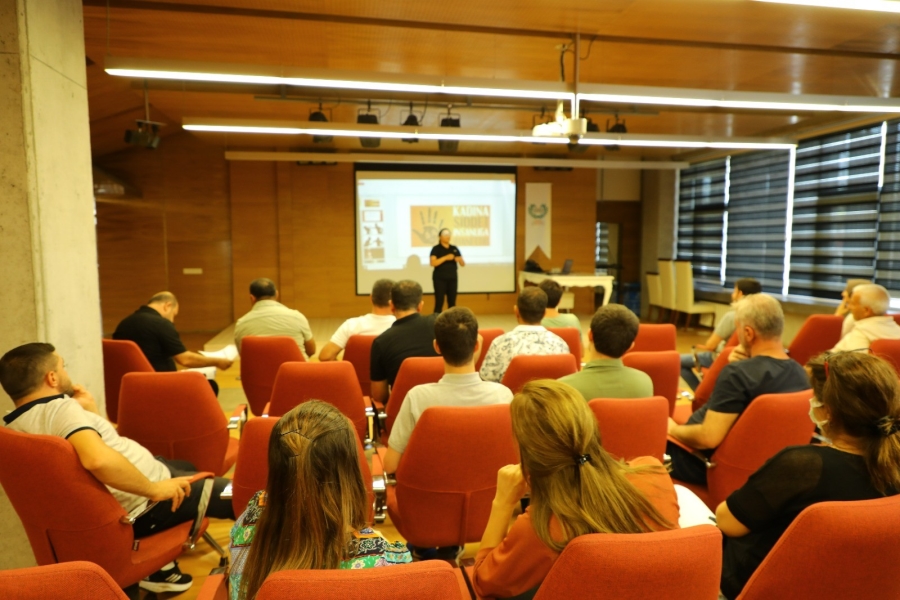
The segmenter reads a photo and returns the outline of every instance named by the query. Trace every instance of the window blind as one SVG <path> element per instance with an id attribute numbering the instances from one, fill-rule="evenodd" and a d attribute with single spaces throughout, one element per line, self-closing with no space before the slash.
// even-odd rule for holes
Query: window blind
<path id="1" fill-rule="evenodd" d="M 880 197 L 879 223 L 876 256 L 876 267 L 875 282 L 894 292 L 900 291 L 900 120 L 887 122 L 885 150 L 884 179 Z"/>
<path id="2" fill-rule="evenodd" d="M 721 286 L 722 246 L 723 240 L 726 190 L 727 158 L 697 164 L 680 171 L 678 224 L 677 237 L 677 260 L 690 260 L 692 264 L 695 283 L 706 283 Z"/>

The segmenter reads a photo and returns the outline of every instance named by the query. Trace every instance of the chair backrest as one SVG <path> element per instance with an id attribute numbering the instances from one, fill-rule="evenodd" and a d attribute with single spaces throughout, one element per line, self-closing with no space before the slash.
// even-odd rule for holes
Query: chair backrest
<path id="1" fill-rule="evenodd" d="M 504 330 L 500 328 L 489 328 L 485 329 L 479 329 L 479 333 L 483 339 L 481 353 L 476 362 L 476 371 L 480 371 L 482 364 L 493 341 L 498 337 L 504 334 Z"/>
<path id="2" fill-rule="evenodd" d="M 396 497 L 398 509 L 402 515 L 403 537 L 413 545 L 425 547 L 459 545 L 480 540 L 486 526 L 496 489 L 497 472 L 502 466 L 519 462 L 518 449 L 512 434 L 509 404 L 472 407 L 433 407 L 426 409 L 416 424 L 396 474 Z"/>
<path id="3" fill-rule="evenodd" d="M 641 352 L 631 352 L 624 355 L 622 359 L 625 366 L 639 370 L 649 375 L 653 383 L 653 394 L 667 399 L 669 416 L 673 415 L 677 399 L 681 360 L 680 355 L 677 351 L 671 351 Z"/>
<path id="4" fill-rule="evenodd" d="M 870 346 L 870 353 L 885 359 L 900 375 L 900 340 L 894 340 L 882 339 L 873 341 Z"/>
<path id="5" fill-rule="evenodd" d="M 345 600 L 349 598 L 365 598 L 369 600 L 419 600 L 425 598 L 432 600 L 461 600 L 460 586 L 455 571 L 448 563 L 441 561 L 424 561 L 403 565 L 397 565 L 390 568 L 334 570 L 298 570 L 277 572 L 268 577 L 258 591 L 256 600 L 293 600 L 298 597 L 298 590 L 302 590 L 302 597 L 312 600 Z"/>
<path id="6" fill-rule="evenodd" d="M 710 398 L 715 386 L 718 376 L 721 371 L 728 363 L 728 358 L 735 346 L 726 346 L 713 362 L 705 374 L 694 392 L 694 399 L 692 403 L 692 410 L 695 411 L 706 403 Z"/>
<path id="7" fill-rule="evenodd" d="M 718 598 L 722 560 L 722 537 L 719 529 L 710 524 L 682 529 L 640 534 L 592 534 L 580 536 L 569 542 L 554 564 L 535 596 L 535 600 L 552 600 L 560 598 L 614 598 L 618 600 L 714 600 Z"/>
<path id="8" fill-rule="evenodd" d="M 570 327 L 566 327 L 556 328 L 547 328 L 547 330 L 561 337 L 567 344 L 571 353 L 575 358 L 577 369 L 580 370 L 582 362 L 583 350 L 583 335 L 580 328 Z"/>
<path id="9" fill-rule="evenodd" d="M 716 465 L 706 471 L 709 493 L 709 506 L 716 506 L 746 482 L 750 475 L 757 471 L 767 460 L 786 447 L 810 443 L 814 430 L 814 426 L 808 416 L 811 390 L 781 394 L 765 394 L 754 399 L 740 416 L 710 459 Z"/>
<path id="10" fill-rule="evenodd" d="M 94 600 L 127 600 L 127 596 L 115 581 L 98 565 L 83 560 L 36 567 L 0 571 L 0 597 L 12 600 L 41 600 L 78 597 Z"/>
<path id="11" fill-rule="evenodd" d="M 300 404 L 310 400 L 321 400 L 335 406 L 352 421 L 360 438 L 364 439 L 368 437 L 368 421 L 366 415 L 364 397 L 352 365 L 344 360 L 333 362 L 293 362 L 282 364 L 275 380 L 268 415 L 274 417 L 281 416 Z"/>
<path id="12" fill-rule="evenodd" d="M 675 293 L 675 306 L 676 310 L 689 313 L 694 305 L 694 282 L 691 261 L 674 261 L 674 269 L 675 277 L 674 281 Z"/>
<path id="13" fill-rule="evenodd" d="M 229 441 L 228 421 L 206 378 L 199 372 L 183 371 L 162 373 L 129 373 L 123 377 L 121 390 L 118 433 L 139 443 L 155 455 L 170 459 L 186 460 L 194 464 L 198 470 L 221 474 Z"/>
<path id="14" fill-rule="evenodd" d="M 659 305 L 663 308 L 671 310 L 675 310 L 675 277 L 674 264 L 672 260 L 659 259 L 657 264 L 660 280 L 660 301 Z"/>
<path id="15" fill-rule="evenodd" d="M 661 395 L 648 398 L 628 399 L 593 399 L 588 403 L 597 420 L 603 448 L 616 457 L 628 460 L 643 456 L 653 456 L 662 462 L 666 447 L 669 403 Z"/>
<path id="16" fill-rule="evenodd" d="M 671 351 L 676 350 L 676 329 L 674 325 L 668 324 L 640 324 L 637 335 L 634 341 L 634 346 L 628 352 L 642 352 Z"/>
<path id="17" fill-rule="evenodd" d="M 120 340 L 102 339 L 102 345 L 107 416 L 111 422 L 118 423 L 118 405 L 122 378 L 126 373 L 135 372 L 154 372 L 153 368 L 143 353 L 134 341 L 126 340 Z"/>
<path id="18" fill-rule="evenodd" d="M 841 330 L 843 322 L 843 317 L 835 315 L 819 315 L 809 315 L 798 331 L 788 348 L 788 352 L 791 358 L 803 365 L 814 356 L 830 349 L 836 345 L 841 337 Z"/>
<path id="19" fill-rule="evenodd" d="M 393 424 L 410 389 L 418 385 L 438 382 L 445 373 L 443 357 L 437 357 L 410 357 L 405 359 L 401 365 L 391 390 L 388 402 L 385 408 L 386 417 L 385 424 L 385 429 L 387 436 L 391 432 Z"/>
<path id="20" fill-rule="evenodd" d="M 257 491 L 266 489 L 268 477 L 268 449 L 272 431 L 279 418 L 270 417 L 258 417 L 248 420 L 242 433 L 232 484 L 232 505 L 236 517 L 244 512 L 249 501 Z M 371 472 L 359 436 L 356 435 L 361 473 L 368 492 L 371 506 L 369 517 L 370 524 L 374 517 L 374 497 Z"/>
<path id="21" fill-rule="evenodd" d="M 275 380 L 279 367 L 286 362 L 306 362 L 295 340 L 288 336 L 247 336 L 242 338 L 240 359 L 241 383 L 253 414 L 257 416 L 262 415 L 265 405 L 270 401 Z"/>
<path id="22" fill-rule="evenodd" d="M 526 383 L 532 380 L 545 378 L 556 379 L 574 373 L 578 371 L 574 355 L 568 352 L 567 354 L 542 355 L 519 355 L 514 357 L 508 366 L 501 380 L 502 384 L 506 386 L 514 393 L 518 393 Z"/>
<path id="23" fill-rule="evenodd" d="M 766 600 L 779 597 L 788 597 L 799 600 L 811 600 L 825 598 L 900 598 L 900 578 L 895 575 L 900 559 L 900 517 L 900 494 L 891 497 L 859 501 L 818 503 L 808 507 L 797 516 L 754 573 L 739 596 L 740 600 Z M 801 563 L 807 568 L 797 568 Z"/>
<path id="24" fill-rule="evenodd" d="M 660 276 L 658 273 L 646 273 L 648 300 L 648 304 L 651 306 L 660 306 L 660 303 L 662 294 Z"/>
<path id="25" fill-rule="evenodd" d="M 370 371 L 371 349 L 373 341 L 378 336 L 372 335 L 353 335 L 348 339 L 343 356 L 343 360 L 349 362 L 353 367 L 356 373 L 357 379 L 364 394 L 368 394 L 371 387 Z"/>

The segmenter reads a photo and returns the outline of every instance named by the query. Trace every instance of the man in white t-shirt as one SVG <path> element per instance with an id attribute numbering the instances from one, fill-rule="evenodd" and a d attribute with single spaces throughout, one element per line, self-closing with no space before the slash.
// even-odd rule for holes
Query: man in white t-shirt
<path id="1" fill-rule="evenodd" d="M 890 304 L 890 294 L 883 286 L 875 284 L 864 284 L 855 287 L 848 303 L 848 308 L 855 321 L 852 328 L 846 333 L 832 350 L 836 352 L 841 351 L 868 350 L 872 342 L 881 339 L 900 339 L 900 328 L 891 316 L 886 314 Z"/>
<path id="2" fill-rule="evenodd" d="M 372 307 L 371 313 L 346 320 L 337 330 L 329 341 L 321 350 L 319 354 L 319 361 L 336 361 L 339 353 L 345 348 L 350 337 L 354 335 L 379 335 L 389 328 L 395 321 L 390 304 L 393 281 L 386 279 L 379 279 L 373 286 L 370 296 Z"/>
<path id="3" fill-rule="evenodd" d="M 6 428 L 20 432 L 60 437 L 72 444 L 83 467 L 104 484 L 129 515 L 138 515 L 146 509 L 149 500 L 159 502 L 134 522 L 135 537 L 139 538 L 195 520 L 204 481 L 190 482 L 189 476 L 197 471 L 189 462 L 158 459 L 148 450 L 133 440 L 120 436 L 112 425 L 99 414 L 94 398 L 86 389 L 72 383 L 65 369 L 64 361 L 49 343 L 29 343 L 10 350 L 0 360 L 0 383 L 17 407 L 3 418 Z M 192 577 L 179 571 L 177 563 L 173 562 L 139 582 L 140 588 L 155 592 L 181 592 L 191 587 Z M 231 501 L 219 498 L 229 480 L 216 477 L 206 516 L 234 519 Z"/>

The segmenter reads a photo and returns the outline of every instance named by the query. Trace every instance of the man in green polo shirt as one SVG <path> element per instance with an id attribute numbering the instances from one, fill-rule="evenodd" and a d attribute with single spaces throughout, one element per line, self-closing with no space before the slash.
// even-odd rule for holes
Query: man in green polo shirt
<path id="1" fill-rule="evenodd" d="M 592 319 L 588 337 L 589 342 L 586 348 L 586 363 L 582 371 L 564 377 L 559 380 L 570 385 L 579 391 L 586 401 L 598 398 L 643 398 L 653 396 L 653 384 L 651 378 L 644 372 L 625 366 L 620 357 L 632 347 L 639 328 L 639 320 L 633 312 L 623 305 L 617 304 L 609 304 L 598 309 Z"/>

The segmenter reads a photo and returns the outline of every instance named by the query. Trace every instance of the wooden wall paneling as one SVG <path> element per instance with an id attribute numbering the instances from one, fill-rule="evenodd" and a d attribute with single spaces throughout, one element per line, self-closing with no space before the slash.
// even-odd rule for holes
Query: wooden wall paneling
<path id="1" fill-rule="evenodd" d="M 596 204 L 596 220 L 601 222 L 616 223 L 620 225 L 619 235 L 621 242 L 619 262 L 622 266 L 619 277 L 620 283 L 641 281 L 642 212 L 642 204 L 638 202 L 601 201 Z"/>
<path id="2" fill-rule="evenodd" d="M 169 241 L 169 287 L 179 298 L 179 313 L 175 323 L 178 330 L 184 332 L 204 332 L 215 334 L 229 326 L 232 320 L 231 284 L 232 280 L 231 263 L 231 241 L 205 242 L 175 242 Z M 184 274 L 183 268 L 202 268 L 202 275 Z"/>
<path id="3" fill-rule="evenodd" d="M 279 284 L 282 301 L 289 305 L 294 305 L 296 298 L 294 272 L 293 216 L 292 175 L 291 163 L 279 162 L 275 165 L 276 171 L 277 217 Z"/>

